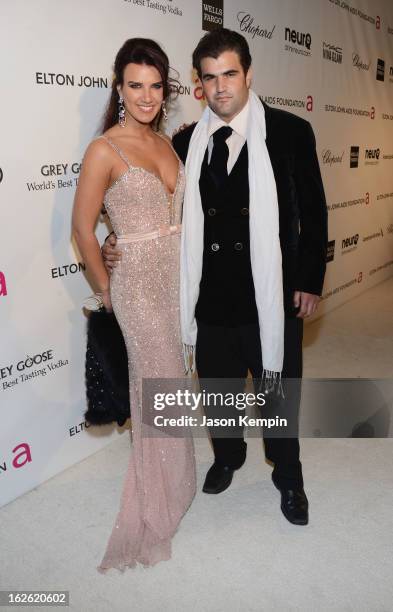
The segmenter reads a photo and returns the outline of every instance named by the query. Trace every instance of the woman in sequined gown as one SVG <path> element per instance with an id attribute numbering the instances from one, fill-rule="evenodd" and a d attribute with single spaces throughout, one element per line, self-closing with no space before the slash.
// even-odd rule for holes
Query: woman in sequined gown
<path id="1" fill-rule="evenodd" d="M 132 427 L 132 447 L 121 498 L 120 507 L 103 559 L 97 569 L 103 573 L 109 568 L 125 569 L 139 563 L 149 566 L 171 557 L 171 540 L 195 494 L 195 464 L 192 438 L 185 431 L 183 436 L 145 436 L 141 417 L 142 405 L 142 379 L 147 378 L 180 378 L 184 376 L 179 314 L 179 264 L 181 209 L 185 183 L 184 167 L 165 137 L 156 131 L 162 112 L 162 102 L 169 98 L 168 59 L 160 47 L 150 39 L 129 39 L 117 53 L 112 94 L 104 120 L 103 135 L 90 144 L 84 157 L 74 205 L 73 222 L 74 235 L 94 285 L 108 311 L 113 309 L 125 339 L 128 354 Z M 122 252 L 122 260 L 109 280 L 93 230 L 103 201 Z"/>

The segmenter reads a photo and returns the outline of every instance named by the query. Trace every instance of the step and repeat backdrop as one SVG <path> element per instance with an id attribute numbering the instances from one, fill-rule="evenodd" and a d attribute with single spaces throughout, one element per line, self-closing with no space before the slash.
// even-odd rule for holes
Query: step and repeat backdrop
<path id="1" fill-rule="evenodd" d="M 126 433 L 115 427 L 87 427 L 83 417 L 85 409 L 84 366 L 86 320 L 81 303 L 92 292 L 85 278 L 85 264 L 72 246 L 70 225 L 72 206 L 84 150 L 97 132 L 110 89 L 114 56 L 127 37 L 142 36 L 153 38 L 163 45 L 179 78 L 178 96 L 165 127 L 168 134 L 181 124 L 199 119 L 204 103 L 201 90 L 191 68 L 191 52 L 204 32 L 223 25 L 243 33 L 250 45 L 254 69 L 253 89 L 271 106 L 295 113 L 309 121 L 314 128 L 329 210 L 329 248 L 326 281 L 318 317 L 387 278 L 393 271 L 393 4 L 388 0 L 79 0 L 2 0 L 0 7 L 0 44 L 2 64 L 0 171 L 1 223 L 0 290 L 1 334 L 0 357 L 0 507 Z M 101 241 L 108 232 L 105 220 L 100 219 L 96 234 Z"/>

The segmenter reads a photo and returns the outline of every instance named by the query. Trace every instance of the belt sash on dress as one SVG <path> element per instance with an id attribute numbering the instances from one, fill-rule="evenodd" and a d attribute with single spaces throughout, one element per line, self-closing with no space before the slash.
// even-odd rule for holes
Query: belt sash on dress
<path id="1" fill-rule="evenodd" d="M 161 225 L 158 229 L 151 231 L 139 232 L 128 234 L 124 234 L 117 237 L 117 243 L 120 244 L 130 243 L 159 238 L 180 233 L 181 231 L 181 224 L 176 225 Z"/>

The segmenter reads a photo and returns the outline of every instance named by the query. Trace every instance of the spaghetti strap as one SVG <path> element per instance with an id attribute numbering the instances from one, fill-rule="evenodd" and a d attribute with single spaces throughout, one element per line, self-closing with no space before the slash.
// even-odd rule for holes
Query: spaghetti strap
<path id="1" fill-rule="evenodd" d="M 133 168 L 132 167 L 127 157 L 117 145 L 109 138 L 107 136 L 101 135 L 100 138 L 102 138 L 107 141 L 110 146 L 116 151 L 121 158 L 126 164 L 128 168 L 129 169 Z"/>
<path id="2" fill-rule="evenodd" d="M 159 132 L 156 132 L 157 135 L 167 143 L 175 154 L 175 155 L 179 162 L 181 162 L 181 160 L 173 146 L 172 143 L 171 139 L 169 140 L 163 135 Z"/>

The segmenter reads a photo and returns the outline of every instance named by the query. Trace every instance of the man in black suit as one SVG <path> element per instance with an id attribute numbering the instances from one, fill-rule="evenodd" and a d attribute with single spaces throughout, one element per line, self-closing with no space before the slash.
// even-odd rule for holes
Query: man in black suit
<path id="1" fill-rule="evenodd" d="M 233 380 L 232 392 L 240 391 L 250 370 L 254 379 L 261 379 L 263 366 L 257 307 L 250 255 L 250 235 L 247 124 L 249 117 L 249 90 L 251 82 L 251 58 L 247 42 L 241 34 L 224 28 L 205 34 L 193 53 L 193 66 L 197 70 L 205 98 L 211 111 L 208 142 L 200 172 L 199 187 L 204 218 L 202 272 L 195 312 L 197 326 L 196 349 L 196 367 L 204 389 L 218 391 L 219 380 Z M 284 358 L 282 374 L 286 399 L 281 401 L 281 407 L 289 407 L 296 419 L 300 401 L 300 384 L 286 388 L 285 379 L 301 380 L 303 320 L 315 312 L 322 290 L 325 269 L 327 240 L 327 210 L 312 128 L 308 122 L 290 113 L 272 108 L 263 103 L 266 126 L 266 144 L 276 184 L 279 213 L 279 236 L 282 258 L 283 294 L 285 316 L 284 333 Z M 265 455 L 274 465 L 272 480 L 281 493 L 281 511 L 292 524 L 305 525 L 308 521 L 308 501 L 304 491 L 298 436 L 274 437 L 264 432 Z M 228 437 L 211 430 L 215 460 L 207 474 L 203 489 L 205 493 L 218 494 L 230 486 L 234 472 L 245 462 L 247 445 L 240 427 Z M 197 124 L 193 124 L 173 136 L 173 146 L 185 164 L 191 137 Z M 209 416 L 213 414 L 210 408 L 205 408 Z"/>

